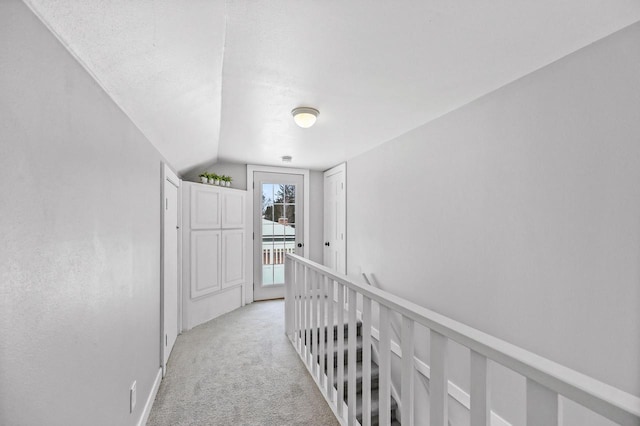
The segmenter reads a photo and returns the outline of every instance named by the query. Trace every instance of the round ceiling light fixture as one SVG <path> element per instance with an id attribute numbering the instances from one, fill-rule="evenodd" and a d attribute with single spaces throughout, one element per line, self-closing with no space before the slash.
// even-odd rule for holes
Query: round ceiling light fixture
<path id="1" fill-rule="evenodd" d="M 319 114 L 319 111 L 316 109 L 308 107 L 299 107 L 292 110 L 292 114 L 295 122 L 299 127 L 304 128 L 308 128 L 314 125 L 316 121 Z"/>

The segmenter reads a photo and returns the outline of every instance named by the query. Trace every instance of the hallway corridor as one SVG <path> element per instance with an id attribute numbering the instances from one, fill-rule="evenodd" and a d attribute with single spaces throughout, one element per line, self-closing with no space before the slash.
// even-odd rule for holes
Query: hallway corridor
<path id="1" fill-rule="evenodd" d="M 151 426 L 200 425 L 261 425 L 338 425 L 337 421 L 284 333 L 284 304 L 282 300 L 252 303 L 179 335 L 169 361 L 167 374 L 162 382 L 147 424 Z"/>

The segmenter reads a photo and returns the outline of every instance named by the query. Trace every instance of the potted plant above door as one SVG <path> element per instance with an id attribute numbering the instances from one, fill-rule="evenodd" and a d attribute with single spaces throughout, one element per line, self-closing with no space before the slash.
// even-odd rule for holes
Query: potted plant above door
<path id="1" fill-rule="evenodd" d="M 222 185 L 228 187 L 232 186 L 231 185 L 231 181 L 233 179 L 229 176 L 224 175 L 222 176 L 221 177 Z"/>
<path id="2" fill-rule="evenodd" d="M 205 184 L 208 183 L 208 173 L 204 172 L 199 175 L 201 182 Z"/>

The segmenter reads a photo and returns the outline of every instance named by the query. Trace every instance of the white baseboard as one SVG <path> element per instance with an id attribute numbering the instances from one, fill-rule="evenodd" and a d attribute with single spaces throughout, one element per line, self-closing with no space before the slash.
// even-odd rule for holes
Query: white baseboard
<path id="1" fill-rule="evenodd" d="M 154 382 L 150 393 L 147 399 L 140 418 L 136 426 L 145 426 L 147 422 L 154 402 L 162 379 L 162 368 L 159 369 Z"/>

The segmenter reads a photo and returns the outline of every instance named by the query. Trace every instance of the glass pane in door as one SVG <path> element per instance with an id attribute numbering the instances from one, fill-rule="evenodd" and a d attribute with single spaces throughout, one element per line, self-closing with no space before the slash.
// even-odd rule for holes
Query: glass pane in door
<path id="1" fill-rule="evenodd" d="M 295 253 L 296 242 L 295 219 L 295 200 L 296 186 L 285 184 L 262 183 L 262 224 L 261 228 L 262 250 L 262 286 L 284 284 L 284 263 L 286 253 Z"/>

